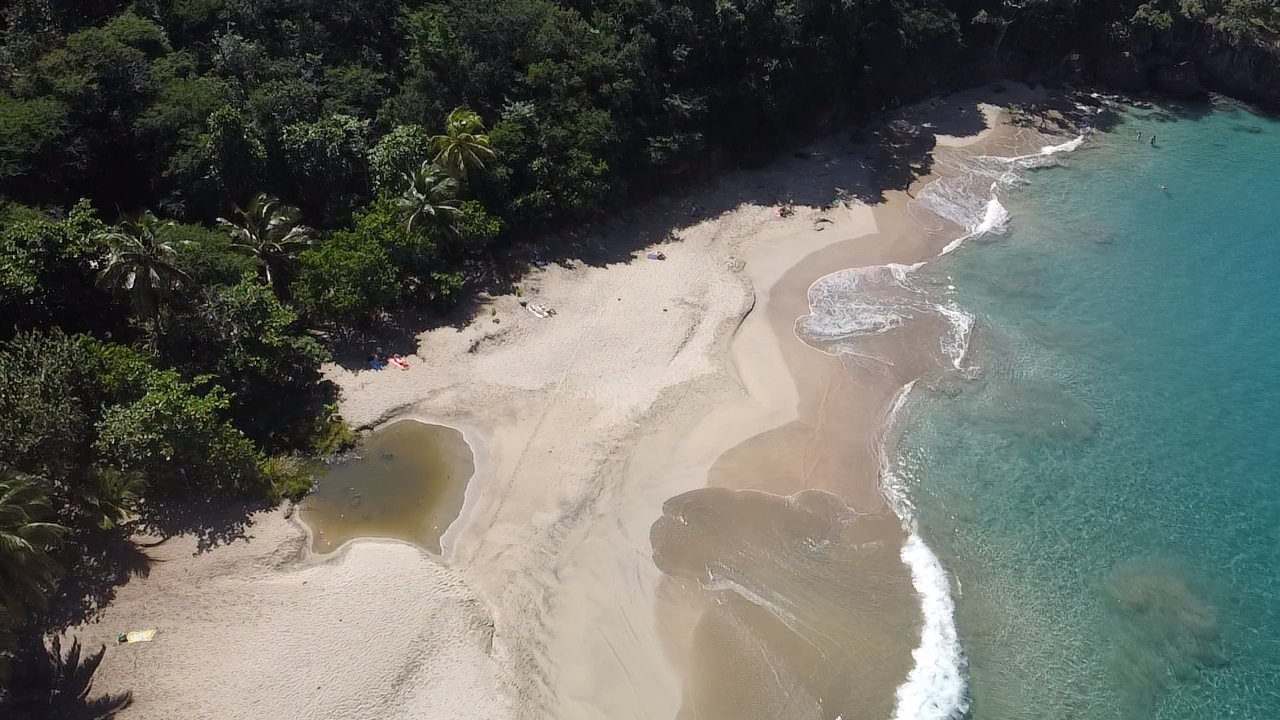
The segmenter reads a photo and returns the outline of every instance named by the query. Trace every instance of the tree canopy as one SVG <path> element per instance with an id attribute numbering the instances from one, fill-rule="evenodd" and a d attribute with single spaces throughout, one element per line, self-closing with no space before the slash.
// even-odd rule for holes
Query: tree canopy
<path id="1" fill-rule="evenodd" d="M 442 311 L 493 271 L 494 249 L 508 241 L 596 217 L 626 199 L 695 180 L 709 168 L 755 163 L 839 119 L 858 118 L 966 81 L 969 68 L 995 60 L 1048 69 L 1079 48 L 1112 52 L 1147 43 L 1156 34 L 1201 28 L 1276 53 L 1280 16 L 1275 0 L 235 0 L 13 0 L 0 9 L 0 665 L 7 631 L 29 620 L 66 550 L 87 533 L 116 532 L 171 498 L 274 497 L 300 491 L 297 456 L 326 451 L 350 433 L 333 410 L 334 392 L 319 371 L 329 352 L 320 339 L 344 338 L 397 307 Z"/>

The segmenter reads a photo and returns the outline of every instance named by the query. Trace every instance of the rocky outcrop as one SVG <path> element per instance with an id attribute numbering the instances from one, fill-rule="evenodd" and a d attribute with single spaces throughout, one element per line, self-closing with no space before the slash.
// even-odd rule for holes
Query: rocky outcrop
<path id="1" fill-rule="evenodd" d="M 1186 48 L 1188 58 L 1194 62 L 1204 84 L 1212 90 L 1273 109 L 1280 109 L 1280 53 L 1233 38 L 1223 33 L 1203 28 Z"/>
<path id="2" fill-rule="evenodd" d="M 1153 87 L 1161 93 L 1178 98 L 1189 99 L 1204 97 L 1207 93 L 1201 83 L 1197 67 L 1193 62 L 1188 60 L 1180 63 L 1160 66 L 1155 68 L 1152 78 Z"/>
<path id="3" fill-rule="evenodd" d="M 1175 98 L 1194 99 L 1213 91 L 1275 110 L 1280 109 L 1280 52 L 1228 35 L 1201 24 L 1184 24 L 1164 34 L 1135 36 L 1128 51 L 1101 54 L 1092 64 L 1092 75 L 1100 82 L 1125 92 L 1156 91 Z"/>
<path id="4" fill-rule="evenodd" d="M 1143 58 L 1136 53 L 1130 52 L 1122 52 L 1102 57 L 1097 63 L 1095 73 L 1100 81 L 1113 88 L 1127 92 L 1143 92 L 1150 88 L 1150 74 Z"/>

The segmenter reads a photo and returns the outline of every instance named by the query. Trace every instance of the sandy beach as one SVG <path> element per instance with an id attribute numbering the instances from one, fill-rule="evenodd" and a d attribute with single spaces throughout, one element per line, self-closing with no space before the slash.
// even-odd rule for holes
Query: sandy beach
<path id="1" fill-rule="evenodd" d="M 825 274 L 845 268 L 926 261 L 940 252 L 955 228 L 923 229 L 907 205 L 927 176 L 873 206 L 843 197 L 872 194 L 883 165 L 873 145 L 853 143 L 843 132 L 761 170 L 730 173 L 684 197 L 662 199 L 586 231 L 580 242 L 600 249 L 637 248 L 619 261 L 554 263 L 531 271 L 516 294 L 488 297 L 471 323 L 422 333 L 408 371 L 327 371 L 343 392 L 342 413 L 354 426 L 375 427 L 401 417 L 458 427 L 476 455 L 461 514 L 443 536 L 438 558 L 404 543 L 361 539 L 324 556 L 311 554 L 306 530 L 288 507 L 259 514 L 243 538 L 199 553 L 194 538 L 178 537 L 145 550 L 154 561 L 148 577 L 127 583 L 93 623 L 72 631 L 90 646 L 109 645 L 96 690 L 134 692 L 126 720 L 278 718 L 392 719 L 399 718 L 820 718 L 847 707 L 844 718 L 890 718 L 920 638 L 921 618 L 910 574 L 898 557 L 907 535 L 879 488 L 878 437 L 895 391 L 938 365 L 915 341 L 877 348 L 892 370 L 855 368 L 796 339 L 795 323 L 809 312 L 808 287 Z M 925 103 L 903 114 L 947 149 L 1001 140 L 1002 104 L 1039 99 L 1023 87 L 1003 92 L 975 91 Z M 114 645 L 116 633 L 138 627 L 160 630 L 152 643 Z M 819 557 L 797 548 L 820 541 L 835 548 Z M 521 301 L 556 310 L 546 319 L 530 313 Z M 759 596 L 784 586 L 780 600 Z M 794 213 L 776 212 L 790 198 Z"/>

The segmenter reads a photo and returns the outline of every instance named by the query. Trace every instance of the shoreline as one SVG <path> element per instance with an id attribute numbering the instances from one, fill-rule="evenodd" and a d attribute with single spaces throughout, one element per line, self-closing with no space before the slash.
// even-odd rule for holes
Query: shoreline
<path id="1" fill-rule="evenodd" d="M 681 624 L 692 621 L 663 587 L 669 578 L 649 558 L 651 529 L 665 501 L 716 484 L 714 469 L 730 451 L 821 406 L 810 369 L 830 379 L 839 361 L 810 350 L 794 333 L 800 278 L 817 266 L 840 269 L 860 253 L 899 251 L 910 220 L 906 192 L 875 208 L 860 204 L 823 211 L 799 206 L 791 218 L 773 218 L 772 207 L 745 203 L 722 215 L 682 226 L 675 240 L 664 241 L 639 252 L 635 261 L 606 268 L 548 267 L 522 282 L 527 298 L 560 309 L 551 321 L 532 318 L 511 296 L 491 298 L 497 324 L 482 315 L 464 330 L 447 328 L 423 334 L 412 371 L 392 375 L 332 371 L 344 389 L 343 413 L 356 425 L 410 418 L 459 428 L 477 458 L 461 512 L 442 537 L 442 556 L 388 550 L 385 540 L 350 541 L 334 552 L 313 556 L 305 536 L 294 552 L 280 552 L 297 542 L 280 530 L 278 511 L 259 516 L 257 542 L 174 560 L 202 580 L 232 579 L 230 596 L 248 602 L 284 578 L 306 572 L 343 576 L 341 594 L 376 580 L 374 556 L 395 556 L 391 574 L 418 580 L 414 606 L 453 618 L 447 638 L 384 655 L 400 669 L 389 695 L 374 671 L 334 679 L 360 710 L 344 717 L 410 717 L 410 712 L 575 717 L 671 717 L 677 714 L 683 683 L 678 644 Z M 841 172 L 869 181 L 875 174 L 853 156 L 860 152 L 834 138 L 814 145 L 818 162 L 781 161 L 762 171 L 733 173 L 700 195 L 756 196 L 773 181 L 784 193 L 807 182 L 827 192 Z M 199 716 L 204 705 L 192 686 L 198 679 L 158 671 L 128 671 L 132 646 L 110 649 L 101 675 L 103 689 L 135 688 L 138 702 L 123 718 Z M 300 609 L 306 629 L 284 646 L 257 652 L 272 665 L 313 668 L 315 633 L 332 625 L 325 605 Z M 158 577 L 120 589 L 120 600 L 103 614 L 117 624 L 154 614 Z M 365 603 L 368 636 L 380 642 L 418 625 L 380 600 Z M 264 697 L 272 683 L 246 695 L 252 696 L 247 708 L 223 707 L 229 717 L 250 717 L 269 709 L 295 715 L 300 710 L 295 692 L 286 701 Z M 264 623 L 257 617 L 219 616 L 231 641 L 262 636 Z M 492 682 L 486 710 L 468 704 L 467 687 Z M 845 498 L 848 504 L 885 502 L 874 483 Z M 173 650 L 181 657 L 206 657 L 211 647 L 182 643 Z M 143 687 L 154 683 L 182 696 L 168 705 Z M 235 683 L 203 694 L 203 703 L 221 703 Z M 883 427 L 882 407 L 864 437 L 872 438 Z M 645 260 L 644 251 L 662 249 L 667 261 Z M 661 224 L 682 213 L 668 204 Z M 898 221 L 885 209 L 899 199 Z"/>
<path id="2" fill-rule="evenodd" d="M 418 414 L 396 416 L 382 420 L 366 428 L 370 432 L 376 432 L 394 423 L 407 420 L 426 425 L 442 426 L 459 432 L 470 451 L 475 470 L 467 479 L 461 508 L 457 516 L 440 536 L 441 551 L 438 555 L 423 548 L 427 556 L 447 562 L 453 534 L 456 529 L 464 524 L 468 511 L 474 503 L 475 494 L 473 490 L 476 480 L 489 460 L 488 452 L 483 443 L 483 436 L 472 426 L 466 423 L 447 422 Z M 322 561 L 337 554 L 352 543 L 366 540 L 405 543 L 414 547 L 420 547 L 416 543 L 398 538 L 375 536 L 360 536 L 351 538 L 324 553 L 313 550 L 314 530 L 302 517 L 301 502 L 287 502 L 285 511 L 290 520 L 304 532 L 308 555 Z"/>

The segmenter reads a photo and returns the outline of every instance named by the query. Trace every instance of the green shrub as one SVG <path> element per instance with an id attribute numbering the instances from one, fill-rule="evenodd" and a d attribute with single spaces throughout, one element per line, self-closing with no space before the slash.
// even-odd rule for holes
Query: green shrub
<path id="1" fill-rule="evenodd" d="M 313 477 L 304 459 L 295 455 L 278 455 L 264 458 L 259 463 L 259 471 L 271 490 L 271 498 L 278 501 L 286 499 L 297 501 L 306 495 L 311 489 Z"/>
<path id="2" fill-rule="evenodd" d="M 355 446 L 357 439 L 356 433 L 352 429 L 338 413 L 336 404 L 325 405 L 324 411 L 316 418 L 312 440 L 312 452 L 318 456 L 327 456 L 348 450 Z"/>
<path id="3" fill-rule="evenodd" d="M 350 231 L 338 231 L 317 247 L 300 253 L 298 275 L 291 288 L 295 303 L 306 315 L 316 320 L 340 323 L 354 323 L 366 319 L 371 313 L 396 299 L 399 292 L 396 270 L 384 248 L 375 241 Z"/>

